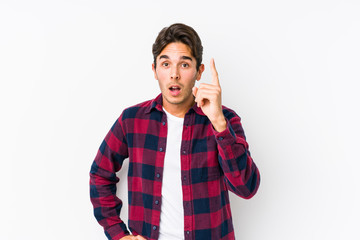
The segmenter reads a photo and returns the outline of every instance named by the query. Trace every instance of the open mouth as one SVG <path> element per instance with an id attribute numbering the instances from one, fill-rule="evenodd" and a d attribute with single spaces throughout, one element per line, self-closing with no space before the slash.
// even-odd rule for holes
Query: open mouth
<path id="1" fill-rule="evenodd" d="M 169 88 L 171 95 L 176 96 L 180 94 L 181 88 L 179 86 L 175 85 L 174 85 L 170 87 Z"/>
<path id="2" fill-rule="evenodd" d="M 173 86 L 168 89 L 171 91 L 180 91 L 180 87 L 176 86 Z"/>

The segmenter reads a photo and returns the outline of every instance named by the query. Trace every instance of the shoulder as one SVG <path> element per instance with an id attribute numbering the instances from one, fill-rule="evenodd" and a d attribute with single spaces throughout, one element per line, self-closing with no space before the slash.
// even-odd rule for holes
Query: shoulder
<path id="1" fill-rule="evenodd" d="M 151 107 L 152 100 L 149 100 L 142 102 L 132 106 L 125 108 L 120 116 L 122 121 L 123 120 L 130 118 L 135 118 L 144 114 L 148 111 Z"/>
<path id="2" fill-rule="evenodd" d="M 112 127 L 113 132 L 117 129 L 121 129 L 125 130 L 127 125 L 131 125 L 138 119 L 142 119 L 146 118 L 147 113 L 151 107 L 153 100 L 149 100 L 142 102 L 126 108 L 122 111 L 120 115 L 116 120 L 113 126 Z"/>
<path id="3" fill-rule="evenodd" d="M 234 137 L 237 133 L 245 139 L 245 134 L 242 125 L 240 116 L 232 109 L 228 108 L 229 107 L 222 106 L 223 113 L 228 122 L 230 123 L 229 128 L 230 126 L 230 131 Z"/>
<path id="4" fill-rule="evenodd" d="M 223 105 L 222 106 L 222 110 L 225 117 L 226 118 L 229 120 L 233 119 L 234 118 L 239 118 L 240 120 L 240 117 L 234 110 Z"/>

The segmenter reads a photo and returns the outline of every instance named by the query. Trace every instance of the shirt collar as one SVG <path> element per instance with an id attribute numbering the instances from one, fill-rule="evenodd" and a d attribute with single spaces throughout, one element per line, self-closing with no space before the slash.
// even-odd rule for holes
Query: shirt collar
<path id="1" fill-rule="evenodd" d="M 163 112 L 162 106 L 163 100 L 161 92 L 157 97 L 152 100 L 150 104 L 147 108 L 145 112 L 148 113 L 149 113 L 154 109 L 159 110 L 157 111 Z M 188 112 L 193 111 L 198 114 L 201 115 L 206 116 L 201 109 L 202 108 L 197 107 L 197 104 L 194 104 L 189 110 Z"/>
<path id="2" fill-rule="evenodd" d="M 146 113 L 150 113 L 153 109 L 157 109 L 159 111 L 163 112 L 162 107 L 162 94 L 160 93 L 157 97 L 152 100 L 151 101 L 149 106 L 147 106 L 147 108 L 145 112 Z"/>

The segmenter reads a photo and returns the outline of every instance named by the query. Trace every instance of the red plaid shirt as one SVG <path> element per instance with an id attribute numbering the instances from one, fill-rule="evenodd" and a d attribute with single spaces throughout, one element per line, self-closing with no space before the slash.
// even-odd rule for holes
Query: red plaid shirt
<path id="1" fill-rule="evenodd" d="M 139 234 L 150 240 L 158 239 L 160 218 L 162 177 L 166 147 L 167 127 L 167 118 L 162 109 L 162 95 L 160 94 L 153 100 L 144 102 L 124 110 L 102 142 L 90 171 L 90 195 L 94 210 L 94 214 L 99 223 L 104 227 L 106 236 L 112 240 L 118 240 L 129 233 L 127 228 L 123 221 L 119 218 L 122 202 L 116 195 L 116 184 L 119 180 L 116 176 L 116 172 L 120 170 L 124 159 L 129 158 L 128 182 L 129 230 L 135 235 Z M 260 180 L 259 172 L 248 151 L 248 147 L 239 117 L 233 110 L 223 107 L 223 112 L 227 122 L 227 129 L 222 132 L 215 131 L 211 123 L 202 110 L 195 105 L 185 114 L 181 146 L 181 175 L 183 198 L 183 204 L 184 214 L 184 239 L 209 240 L 227 240 L 234 239 L 234 232 L 229 202 L 228 189 L 243 198 L 249 199 L 255 194 L 259 186 Z"/>

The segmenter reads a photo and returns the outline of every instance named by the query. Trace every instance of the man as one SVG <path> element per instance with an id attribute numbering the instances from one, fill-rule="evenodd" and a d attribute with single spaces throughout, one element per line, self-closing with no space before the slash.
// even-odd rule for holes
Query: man
<path id="1" fill-rule="evenodd" d="M 221 90 L 218 76 L 213 58 L 210 63 L 212 78 L 211 84 L 201 83 L 198 88 L 194 87 L 195 81 L 199 81 L 204 70 L 201 41 L 194 29 L 183 24 L 173 24 L 160 32 L 153 46 L 154 61 L 152 67 L 155 78 L 159 84 L 161 92 L 156 98 L 125 109 L 103 141 L 91 168 L 90 177 L 90 194 L 95 216 L 100 224 L 104 227 L 106 236 L 111 240 L 152 239 L 168 240 L 187 239 L 226 240 L 235 239 L 229 202 L 228 190 L 246 199 L 251 198 L 257 191 L 260 181 L 259 172 L 250 155 L 239 117 L 234 111 L 221 105 Z M 129 158 L 128 185 L 129 218 L 128 225 L 131 235 L 123 221 L 119 217 L 122 201 L 116 197 L 116 184 L 119 180 L 116 176 L 125 158 Z"/>

